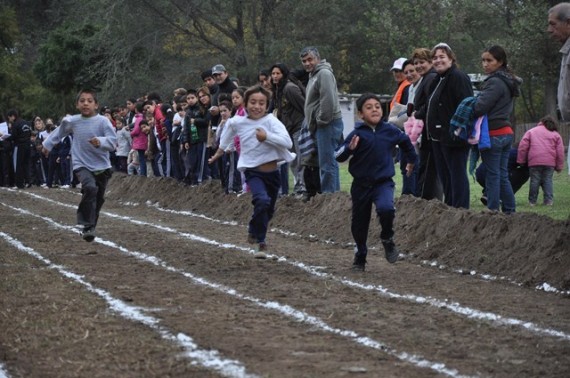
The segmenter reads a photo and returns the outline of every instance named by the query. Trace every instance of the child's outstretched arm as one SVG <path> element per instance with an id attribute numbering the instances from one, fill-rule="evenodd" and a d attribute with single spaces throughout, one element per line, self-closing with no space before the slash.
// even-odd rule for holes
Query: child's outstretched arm
<path id="1" fill-rule="evenodd" d="M 355 132 L 351 132 L 345 140 L 337 149 L 335 153 L 335 159 L 339 162 L 343 162 L 347 160 L 351 156 L 358 146 L 360 138 Z"/>

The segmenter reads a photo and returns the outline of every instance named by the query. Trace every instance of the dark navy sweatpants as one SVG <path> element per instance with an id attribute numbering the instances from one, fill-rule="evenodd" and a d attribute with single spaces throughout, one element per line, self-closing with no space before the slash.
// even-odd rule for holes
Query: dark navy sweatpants
<path id="1" fill-rule="evenodd" d="M 376 205 L 375 206 L 381 228 L 381 239 L 386 240 L 390 239 L 394 236 L 393 225 L 395 216 L 394 197 L 395 183 L 391 180 L 372 185 L 360 185 L 354 182 L 351 188 L 352 210 L 352 216 L 351 231 L 357 247 L 357 254 L 365 256 L 367 253 L 367 240 L 370 222 L 371 218 L 372 204 Z"/>
<path id="2" fill-rule="evenodd" d="M 246 181 L 252 196 L 252 203 L 254 207 L 253 213 L 248 228 L 248 232 L 255 237 L 258 243 L 265 242 L 269 222 L 273 216 L 280 186 L 280 169 L 270 172 L 263 172 L 252 169 L 248 169 L 244 172 Z"/>

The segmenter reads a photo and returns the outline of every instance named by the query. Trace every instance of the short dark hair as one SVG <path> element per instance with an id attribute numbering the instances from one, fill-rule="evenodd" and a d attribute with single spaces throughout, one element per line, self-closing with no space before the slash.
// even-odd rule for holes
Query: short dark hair
<path id="1" fill-rule="evenodd" d="M 149 92 L 147 96 L 147 100 L 149 101 L 153 101 L 158 104 L 162 102 L 161 97 L 157 92 Z"/>
<path id="2" fill-rule="evenodd" d="M 203 81 L 207 78 L 209 77 L 213 77 L 212 70 L 210 69 L 208 70 L 206 70 L 201 73 L 201 78 Z"/>
<path id="3" fill-rule="evenodd" d="M 254 85 L 246 90 L 244 94 L 244 103 L 246 107 L 248 102 L 248 101 L 251 95 L 258 93 L 260 93 L 266 97 L 267 101 L 266 107 L 269 107 L 269 104 L 271 100 L 271 93 L 260 85 Z"/>
<path id="4" fill-rule="evenodd" d="M 144 101 L 137 101 L 135 104 L 135 109 L 140 113 L 142 113 L 144 111 L 144 107 L 145 103 Z"/>
<path id="5" fill-rule="evenodd" d="M 11 109 L 7 111 L 6 116 L 8 117 L 13 116 L 17 118 L 19 117 L 19 112 L 15 109 Z"/>
<path id="6" fill-rule="evenodd" d="M 558 123 L 555 118 L 549 115 L 546 116 L 540 119 L 540 123 L 541 123 L 545 126 L 547 130 L 552 131 L 558 131 Z"/>
<path id="7" fill-rule="evenodd" d="M 373 99 L 381 103 L 381 101 L 379 97 L 372 93 L 368 92 L 363 94 L 356 100 L 356 106 L 358 111 L 361 112 L 364 104 L 367 100 Z"/>
<path id="8" fill-rule="evenodd" d="M 82 94 L 91 94 L 93 97 L 96 104 L 98 104 L 98 99 L 96 91 L 92 89 L 81 89 L 78 93 L 76 97 L 76 103 L 78 102 Z"/>
<path id="9" fill-rule="evenodd" d="M 231 111 L 233 110 L 233 106 L 231 102 L 224 100 L 225 101 L 221 101 L 218 106 L 224 106 L 230 110 Z"/>

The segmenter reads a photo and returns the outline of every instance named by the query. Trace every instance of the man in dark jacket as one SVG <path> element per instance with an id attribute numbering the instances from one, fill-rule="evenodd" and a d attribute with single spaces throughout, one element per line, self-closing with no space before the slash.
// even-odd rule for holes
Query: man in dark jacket
<path id="1" fill-rule="evenodd" d="M 18 188 L 23 189 L 29 180 L 30 173 L 29 169 L 30 153 L 31 128 L 24 120 L 20 119 L 18 111 L 14 109 L 8 111 L 7 115 L 9 123 L 12 123 L 12 132 L 11 137 L 14 144 L 14 154 L 16 158 L 15 163 L 15 183 Z"/>
<path id="2" fill-rule="evenodd" d="M 224 93 L 230 95 L 237 87 L 231 80 L 229 74 L 224 66 L 220 64 L 218 64 L 212 67 L 212 74 L 219 89 L 217 94 L 212 96 L 212 104 L 217 107 L 219 101 L 219 96 Z"/>

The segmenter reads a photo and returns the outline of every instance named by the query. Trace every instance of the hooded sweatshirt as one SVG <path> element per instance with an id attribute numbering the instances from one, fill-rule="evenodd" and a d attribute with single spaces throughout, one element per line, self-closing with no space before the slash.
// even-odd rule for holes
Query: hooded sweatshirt
<path id="1" fill-rule="evenodd" d="M 477 98 L 474 108 L 474 116 L 479 117 L 486 114 L 488 118 L 489 126 L 489 131 L 507 126 L 511 126 L 510 117 L 513 110 L 514 103 L 513 98 L 518 95 L 518 83 L 516 79 L 504 69 L 502 68 L 487 77 L 484 82 L 483 88 Z"/>
<path id="2" fill-rule="evenodd" d="M 323 59 L 320 63 L 316 65 L 310 76 L 306 91 L 305 108 L 305 117 L 309 125 L 309 129 L 313 134 L 318 127 L 325 127 L 334 120 L 342 118 L 336 82 L 331 65 Z"/>

